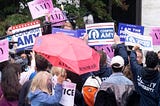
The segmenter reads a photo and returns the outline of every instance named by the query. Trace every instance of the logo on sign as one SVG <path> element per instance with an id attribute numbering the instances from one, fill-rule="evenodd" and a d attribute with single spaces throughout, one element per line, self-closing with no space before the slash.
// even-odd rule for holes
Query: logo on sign
<path id="1" fill-rule="evenodd" d="M 97 30 L 93 29 L 89 31 L 89 38 L 94 39 L 98 39 L 99 37 L 99 32 Z"/>

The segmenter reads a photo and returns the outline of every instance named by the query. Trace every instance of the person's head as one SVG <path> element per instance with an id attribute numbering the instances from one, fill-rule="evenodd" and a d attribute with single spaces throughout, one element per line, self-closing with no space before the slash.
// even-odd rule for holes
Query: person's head
<path id="1" fill-rule="evenodd" d="M 53 66 L 51 69 L 51 74 L 54 75 L 59 76 L 57 75 L 63 74 L 61 75 L 66 75 L 66 70 L 64 68 Z"/>
<path id="2" fill-rule="evenodd" d="M 19 63 L 21 65 L 22 71 L 22 72 L 27 71 L 28 66 L 32 65 L 31 64 L 31 56 L 30 58 L 29 54 L 27 54 L 24 52 L 19 52 L 19 54 L 18 52 L 14 58 L 15 62 L 15 63 Z"/>
<path id="3" fill-rule="evenodd" d="M 111 65 L 113 72 L 121 72 L 124 66 L 124 60 L 121 56 L 117 55 L 118 56 L 114 56 L 111 61 Z"/>
<path id="4" fill-rule="evenodd" d="M 12 33 L 12 25 L 7 25 L 6 24 L 5 29 L 7 35 L 11 35 Z"/>
<path id="5" fill-rule="evenodd" d="M 52 32 L 52 27 L 51 22 L 49 22 L 45 21 L 43 24 L 44 26 L 42 28 L 42 34 L 44 35 L 53 33 Z"/>
<path id="6" fill-rule="evenodd" d="M 50 85 L 52 84 L 51 80 L 52 76 L 51 74 L 45 71 L 40 71 L 40 73 L 39 71 L 33 79 L 30 87 L 31 92 L 32 91 L 33 92 L 38 89 L 42 90 L 42 91 L 47 93 L 50 94 L 51 92 Z"/>
<path id="7" fill-rule="evenodd" d="M 158 57 L 158 56 L 156 52 L 152 51 L 148 51 L 146 54 L 146 56 L 145 63 L 148 68 L 155 68 L 158 64 L 158 60 L 159 62 Z"/>
<path id="8" fill-rule="evenodd" d="M 8 101 L 18 100 L 19 94 L 19 93 L 21 86 L 19 82 L 19 78 L 21 70 L 21 68 L 19 64 L 13 63 L 8 64 L 5 68 L 4 68 L 2 72 L 2 76 L 1 85 L 4 96 Z"/>
<path id="9" fill-rule="evenodd" d="M 99 50 L 97 51 L 100 55 L 100 64 L 99 62 L 101 68 L 103 66 L 106 65 L 106 61 L 107 57 L 105 52 L 103 50 Z"/>
<path id="10" fill-rule="evenodd" d="M 66 21 L 63 27 L 64 29 L 73 30 L 72 24 L 71 23 L 67 21 L 67 23 Z"/>
<path id="11" fill-rule="evenodd" d="M 40 55 L 36 54 L 35 56 L 36 66 L 36 70 L 37 72 L 42 71 L 46 71 L 48 67 L 48 62 L 45 58 Z"/>
<path id="12" fill-rule="evenodd" d="M 138 64 L 142 64 L 143 62 L 143 54 L 141 49 L 137 49 L 136 51 L 137 59 Z"/>

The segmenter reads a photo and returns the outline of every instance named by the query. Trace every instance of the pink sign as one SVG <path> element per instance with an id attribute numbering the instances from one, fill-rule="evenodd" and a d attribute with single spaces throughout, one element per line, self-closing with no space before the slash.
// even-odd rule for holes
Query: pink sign
<path id="1" fill-rule="evenodd" d="M 112 46 L 112 44 L 109 44 L 105 45 L 95 46 L 95 49 L 98 50 L 103 50 L 111 59 L 114 55 L 114 51 L 111 46 Z"/>
<path id="2" fill-rule="evenodd" d="M 160 27 L 156 27 L 158 28 L 152 28 L 150 33 L 150 37 L 151 36 L 153 41 L 153 45 L 160 45 Z"/>
<path id="3" fill-rule="evenodd" d="M 35 1 L 28 2 L 29 9 L 33 19 L 34 19 L 47 15 L 51 10 L 52 12 L 53 8 L 52 0 L 33 0 Z"/>
<path id="4" fill-rule="evenodd" d="M 6 39 L 4 40 L 0 40 L 0 62 L 1 62 L 5 61 L 9 59 L 9 53 L 8 48 L 9 50 L 8 46 L 9 48 L 8 40 Z"/>
<path id="5" fill-rule="evenodd" d="M 52 22 L 53 23 L 53 26 L 60 26 L 64 24 L 67 18 L 66 18 L 66 16 L 63 14 L 63 12 L 58 8 L 54 8 L 53 11 L 50 13 L 50 22 Z M 48 21 L 48 17 L 46 17 L 46 20 Z M 54 24 L 55 23 L 55 24 Z"/>

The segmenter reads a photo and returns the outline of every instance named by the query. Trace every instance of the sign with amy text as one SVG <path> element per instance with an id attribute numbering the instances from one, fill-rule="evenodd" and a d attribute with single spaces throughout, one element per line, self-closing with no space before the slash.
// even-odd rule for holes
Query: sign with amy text
<path id="1" fill-rule="evenodd" d="M 9 51 L 7 50 L 9 50 L 8 46 L 9 48 L 9 44 L 7 39 L 3 39 L 5 40 L 0 40 L 0 62 L 1 62 L 5 61 L 9 59 Z"/>
<path id="2" fill-rule="evenodd" d="M 50 17 L 46 16 L 46 20 L 52 22 L 53 23 L 52 26 L 60 26 L 64 25 L 64 24 L 67 19 L 67 18 L 63 12 L 58 8 L 57 7 L 55 8 L 50 12 L 49 16 Z M 49 18 L 49 19 L 48 20 L 48 18 Z"/>
<path id="3" fill-rule="evenodd" d="M 110 22 L 112 23 L 103 23 L 87 24 L 86 27 L 86 33 L 87 33 L 89 37 L 88 38 L 88 45 L 100 45 L 109 44 L 113 44 L 114 42 L 113 37 L 114 39 L 114 30 L 115 32 L 114 27 L 114 23 Z"/>
<path id="4" fill-rule="evenodd" d="M 125 31 L 125 30 L 129 30 L 128 31 L 142 35 L 143 35 L 144 31 L 144 27 L 142 26 L 133 25 L 129 24 L 119 23 L 118 27 L 119 25 L 118 30 L 118 35 L 120 36 L 120 40 L 123 42 L 125 42 L 125 37 L 126 39 L 127 33 Z"/>
<path id="5" fill-rule="evenodd" d="M 38 20 L 36 20 L 32 22 L 29 22 L 13 26 L 12 28 L 12 32 L 14 33 L 18 33 L 13 36 L 13 40 L 16 42 L 18 42 L 16 46 L 16 48 L 17 52 L 21 50 L 32 49 L 33 46 L 35 41 L 35 38 L 39 36 L 42 36 L 42 34 L 40 26 L 40 21 Z"/>
<path id="6" fill-rule="evenodd" d="M 148 36 L 143 36 L 139 34 L 134 33 L 127 30 L 126 31 L 127 35 L 125 41 L 125 45 L 129 45 L 134 46 L 138 44 L 142 50 L 153 50 L 152 37 Z"/>
<path id="7" fill-rule="evenodd" d="M 153 45 L 160 45 L 160 27 L 153 27 L 152 29 L 151 27 L 150 36 L 151 36 L 153 41 Z"/>
<path id="8" fill-rule="evenodd" d="M 50 13 L 49 12 L 53 10 L 53 7 L 52 0 L 33 0 L 35 1 L 28 2 L 28 6 L 33 19 L 35 19 L 46 15 Z"/>

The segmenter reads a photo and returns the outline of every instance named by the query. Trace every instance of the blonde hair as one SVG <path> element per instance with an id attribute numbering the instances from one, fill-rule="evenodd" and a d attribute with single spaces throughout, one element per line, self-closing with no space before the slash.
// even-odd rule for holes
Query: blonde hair
<path id="1" fill-rule="evenodd" d="M 50 94 L 51 92 L 48 87 L 48 83 L 49 81 L 47 80 L 51 80 L 52 75 L 49 73 L 45 71 L 40 71 L 40 73 L 39 71 L 33 79 L 31 85 L 30 90 L 33 92 L 38 89 L 42 90 L 42 91 L 47 93 Z"/>
<path id="2" fill-rule="evenodd" d="M 59 74 L 66 75 L 66 70 L 64 68 L 53 66 L 51 69 L 51 74 L 54 75 L 58 76 Z"/>

